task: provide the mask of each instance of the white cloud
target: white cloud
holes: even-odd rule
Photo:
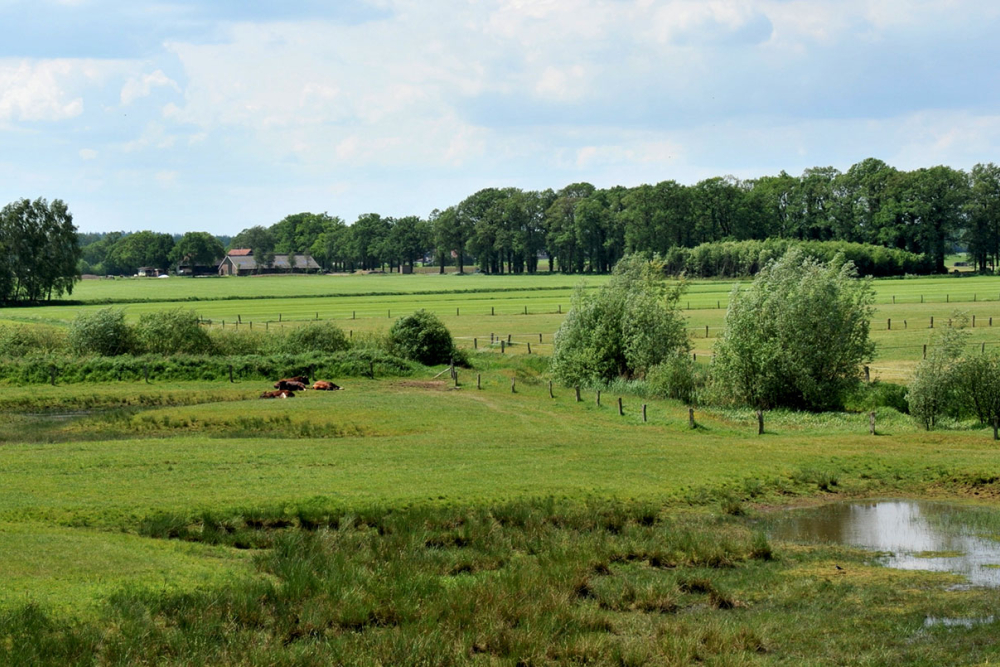
[[[37,62],[23,60],[19,61],[0,61],[0,120],[27,121],[57,121],[78,117],[83,111],[83,99],[68,92],[64,87],[64,82],[80,72],[78,65],[70,60],[43,61]]]
[[[79,154],[80,158],[87,161],[96,159],[99,154],[97,150],[91,149],[81,149],[78,154]]]
[[[169,87],[180,93],[180,88],[176,82],[168,77],[163,71],[158,69],[151,73],[129,78],[121,89],[120,98],[122,105],[129,105],[137,99],[149,96],[155,87]]]

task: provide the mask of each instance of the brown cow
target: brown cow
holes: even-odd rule
[[[341,387],[331,382],[327,381],[318,381],[314,383],[312,388],[315,390],[327,390],[325,391],[340,390]]]
[[[263,392],[260,396],[261,399],[290,398],[295,397],[294,393],[288,390],[278,390],[276,391],[267,391]]]
[[[300,391],[306,390],[306,384],[294,378],[289,378],[287,379],[282,379],[274,384],[275,389],[281,390]]]

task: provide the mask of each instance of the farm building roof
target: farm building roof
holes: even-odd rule
[[[249,256],[252,255],[252,249],[231,249],[227,254],[231,257]]]

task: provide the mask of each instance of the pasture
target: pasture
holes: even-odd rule
[[[90,305],[3,309],[0,319],[65,325],[84,309],[118,298],[131,317],[177,305],[192,306],[215,326],[286,325],[321,316],[355,332],[386,330],[395,317],[422,307],[438,312],[471,356],[472,369],[459,369],[457,384],[432,367],[401,378],[331,377],[345,392],[305,392],[290,400],[259,401],[265,382],[120,383],[6,387],[0,399],[0,577],[0,661],[12,664],[684,664],[797,664],[982,662],[996,658],[992,625],[926,629],[926,616],[986,616],[996,600],[992,590],[954,588],[952,575],[887,570],[861,550],[770,541],[762,530],[776,509],[847,497],[905,496],[959,499],[973,507],[1000,492],[991,431],[964,423],[928,433],[892,409],[877,410],[877,435],[869,435],[867,414],[770,412],[761,437],[751,411],[697,409],[692,430],[686,406],[628,391],[581,394],[547,383],[546,358],[577,278],[456,276],[451,275],[114,281],[73,294]],[[999,280],[947,278],[878,282],[879,307],[873,329],[881,350],[873,368],[884,376],[904,379],[929,338],[929,318],[944,327],[953,308],[978,315],[971,344],[1000,342]],[[696,354],[706,358],[723,318],[729,283],[692,283],[689,322]],[[512,348],[489,346],[489,334],[511,335]]]

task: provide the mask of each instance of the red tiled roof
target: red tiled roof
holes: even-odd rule
[[[249,256],[253,253],[251,249],[233,249],[228,252],[228,256]]]

